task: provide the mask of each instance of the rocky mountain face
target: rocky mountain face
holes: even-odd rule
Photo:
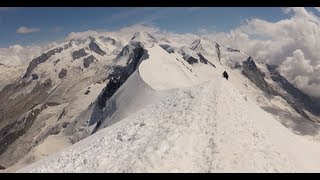
[[[111,63],[113,56],[106,57],[106,52],[99,47],[105,45],[94,40],[91,36],[86,42],[77,44],[73,41],[63,44],[44,53],[31,61],[25,72],[24,76],[15,82],[4,87],[0,92],[0,98],[2,102],[0,106],[0,164],[6,167],[9,167],[25,156],[35,146],[39,143],[37,139],[45,139],[50,133],[50,131],[58,126],[63,129],[62,125],[68,122],[68,118],[73,117],[73,114],[68,117],[60,117],[56,119],[57,123],[52,123],[47,127],[45,123],[46,119],[41,116],[42,126],[35,124],[39,118],[39,114],[43,114],[45,109],[54,109],[59,107],[62,112],[64,108],[68,109],[68,105],[80,90],[94,83],[102,83],[102,79],[104,72],[106,66]],[[37,133],[33,133],[33,137],[26,135],[35,130],[35,127],[38,131]],[[44,133],[43,137],[39,137],[39,131]],[[24,146],[23,150],[16,146]],[[61,115],[68,115],[68,111]],[[15,155],[8,156],[9,152]],[[71,104],[69,108],[73,109]]]
[[[311,120],[309,116],[305,113],[303,109],[305,109],[318,116],[319,114],[319,105],[315,103],[315,101],[311,98],[296,88],[282,76],[276,71],[276,66],[266,64],[267,70],[268,68],[270,75],[271,73],[271,78],[274,82],[276,84],[283,90],[281,91],[276,90],[273,86],[267,83],[265,79],[265,74],[259,69],[257,67],[252,57],[249,57],[247,60],[242,62],[242,66],[243,68],[242,73],[249,79],[258,87],[263,91],[271,95],[276,96],[280,96],[298,113],[303,117],[309,120]]]

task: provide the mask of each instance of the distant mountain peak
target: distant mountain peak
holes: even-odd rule
[[[140,42],[149,44],[150,43],[157,43],[158,41],[155,37],[150,34],[146,32],[136,32],[132,38],[131,41],[140,41]]]
[[[95,38],[91,35],[87,38],[92,42],[95,42]]]

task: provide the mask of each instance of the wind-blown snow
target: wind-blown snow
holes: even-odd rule
[[[245,99],[229,82],[221,78],[217,78],[212,81],[190,88],[178,90],[158,103],[149,106],[135,114],[113,125],[108,127],[64,150],[44,160],[22,169],[17,172],[295,172],[318,171],[320,166],[318,152],[319,148],[300,139],[265,112],[250,101]],[[307,144],[308,150],[304,148]]]

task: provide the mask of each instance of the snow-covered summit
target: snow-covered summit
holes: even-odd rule
[[[136,32],[133,36],[131,40],[132,41],[136,42],[140,42],[147,46],[151,46],[155,43],[158,43],[158,40],[153,36],[147,32]]]

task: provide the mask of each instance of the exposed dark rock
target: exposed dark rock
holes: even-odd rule
[[[10,124],[7,122],[12,122],[31,109],[44,100],[47,94],[47,90],[51,88],[52,87],[52,83],[51,79],[47,79],[44,83],[38,82],[37,83],[35,87],[31,92],[26,94],[22,94],[12,99],[9,99],[11,95],[25,88],[33,82],[31,81],[26,81],[23,79],[20,80],[3,88],[0,92],[0,102],[7,102],[5,103],[0,104],[0,129],[2,129],[5,125]]]
[[[59,59],[53,62],[54,67],[59,61],[60,63],[60,59]]]
[[[92,62],[95,62],[93,61],[97,59],[92,55],[91,55],[89,56],[85,58],[84,58],[83,62],[84,68],[88,68]]]
[[[184,62],[182,62],[178,59],[177,58],[175,59],[179,62],[183,64],[182,65],[186,68],[191,72],[192,72],[192,69],[186,66]],[[196,74],[195,73],[195,75],[196,75]]]
[[[275,91],[270,87],[268,85],[264,78],[265,74],[258,69],[255,63],[252,58],[253,57],[248,57],[248,59],[247,60],[242,62],[243,65],[241,66],[243,67],[242,74],[244,75],[250,80],[258,87],[262,90],[269,93],[273,95],[276,95]]]
[[[316,99],[312,98],[304,93],[298,89],[293,85],[284,77],[279,74],[276,70],[277,66],[269,65],[267,65],[267,67],[271,75],[272,80],[280,85],[281,88],[284,89],[291,98],[292,100],[293,98],[295,103],[296,101],[297,106],[301,106],[303,107],[315,115],[320,115],[320,106],[316,101]]]
[[[283,94],[273,88],[266,82],[264,78],[265,74],[260,71],[253,60],[251,56],[245,61],[243,63],[243,68],[242,73],[258,87],[263,91],[266,92],[271,95],[276,95],[280,96],[298,113],[303,117],[309,120],[311,120],[309,116],[302,110],[301,105],[304,105],[300,103],[299,104],[299,99],[297,102],[297,98],[293,95],[292,97],[292,94],[296,93],[300,95],[301,95],[301,97],[307,98],[307,96],[304,96],[299,93],[302,93],[298,90],[283,77],[277,73],[276,73],[275,69],[271,66],[267,66],[270,72],[272,80],[280,84],[280,85],[284,90],[290,94],[291,95]]]
[[[64,78],[67,74],[67,70],[65,69],[61,69],[61,71],[59,73],[59,77],[60,79]]]
[[[32,125],[34,121],[41,111],[48,107],[44,105],[43,104],[40,108],[34,109],[30,111],[26,117],[23,117],[12,123],[11,123],[0,130],[0,154],[2,154],[8,147],[11,144],[18,138],[27,132]]]
[[[242,67],[239,62],[235,62],[235,64],[230,68],[234,69],[238,69]]]
[[[85,95],[88,95],[90,92],[89,88],[85,93]]]
[[[49,106],[56,106],[60,105],[60,103],[54,102],[46,102],[44,105],[48,107]]]
[[[221,55],[220,46],[217,42],[215,46],[217,54],[219,62],[221,63]]]
[[[240,52],[240,50],[229,48],[227,48],[227,51],[230,52]]]
[[[5,170],[6,168],[0,165],[0,170]]]
[[[190,49],[195,50],[203,50],[203,49],[200,43],[201,43],[201,39],[197,39],[190,45]]]
[[[169,45],[165,44],[161,44],[160,47],[161,47],[165,50],[170,54],[170,53],[174,53],[174,49]]]
[[[149,57],[147,51],[148,50],[145,50],[140,42],[130,42],[134,49],[130,49],[128,45],[123,48],[120,54],[126,57],[127,57],[127,61],[126,66],[122,67],[120,66],[116,66],[113,68],[113,72],[108,76],[109,82],[102,92],[99,96],[98,99],[97,104],[103,109],[106,105],[107,100],[114,94],[127,79],[136,69],[141,61],[146,59]],[[116,58],[120,58],[119,56]]]
[[[89,45],[90,50],[93,51],[98,54],[102,56],[106,54],[106,52],[101,49],[96,43],[96,42],[92,40]]]
[[[48,53],[43,53],[42,55],[36,58],[31,61],[24,76],[22,77],[24,78],[28,77],[35,68],[41,63],[43,63],[49,59],[49,58],[57,53],[59,53],[64,49],[61,47],[57,47],[59,48],[56,48],[47,52]]]
[[[71,123],[67,122],[64,122],[62,125],[63,128],[65,128]]]
[[[185,58],[188,63],[191,64],[198,63],[198,59],[193,58],[195,57],[190,56],[187,58]]]
[[[37,80],[38,79],[38,75],[36,74],[32,74],[31,77],[32,75],[32,80]]]
[[[88,55],[83,48],[77,51],[74,51],[72,54],[73,60],[75,60]]]
[[[201,53],[197,53],[198,57],[199,55],[200,61],[200,62],[205,64],[209,64],[214,67],[217,67],[215,65],[210,62],[205,58],[204,57]]]
[[[181,53],[181,54],[186,61],[191,65],[197,63],[209,64],[214,67],[216,66],[213,64],[204,57],[201,53],[197,53],[197,54],[199,58],[200,59],[197,59],[192,56],[187,56],[187,54],[183,51],[178,52]]]

